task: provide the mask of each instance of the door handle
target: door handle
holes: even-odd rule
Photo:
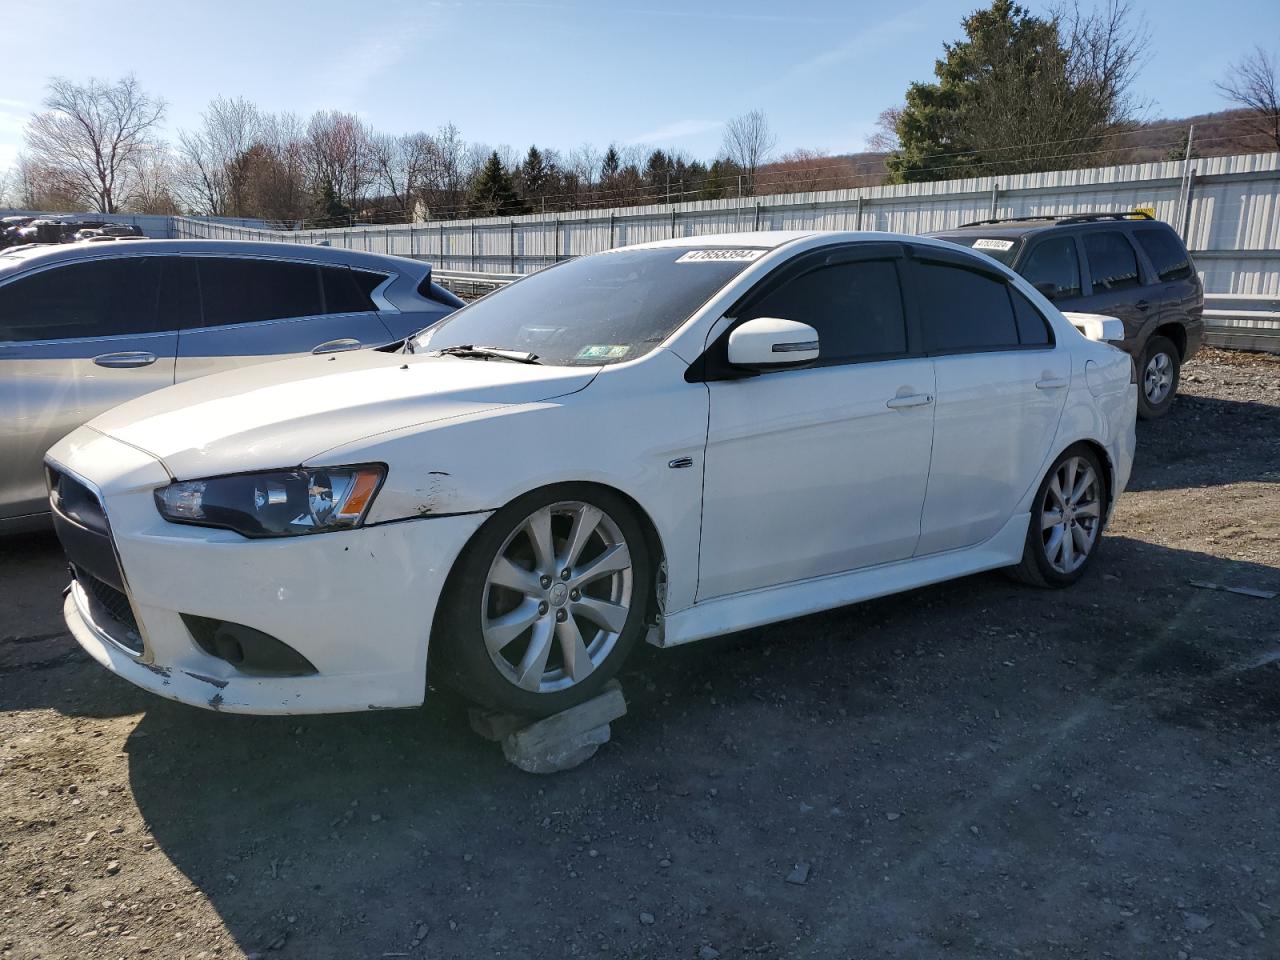
[[[329,341],[319,344],[310,351],[314,354],[325,354],[353,350],[361,348],[362,344],[359,340],[351,338],[344,338]]]
[[[123,352],[105,354],[93,358],[93,362],[97,365],[108,368],[134,368],[147,366],[156,362],[158,358],[155,354],[143,351],[127,351]]]
[[[1068,386],[1068,380],[1063,378],[1057,378],[1049,377],[1038,380],[1035,385],[1037,389],[1044,390],[1051,390],[1063,388]]]
[[[933,396],[928,394],[913,394],[915,395],[896,396],[890,399],[886,403],[887,407],[893,409],[899,409],[925,405],[929,404],[933,402]]]
[[[1143,299],[1136,302],[1134,306],[1140,311],[1145,311],[1150,307],[1150,303],[1147,300]]]

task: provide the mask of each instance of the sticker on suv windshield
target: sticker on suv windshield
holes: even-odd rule
[[[1014,241],[995,239],[979,239],[973,244],[973,248],[981,250],[985,249],[989,250],[1008,251],[1014,245]]]
[[[575,359],[582,360],[607,360],[620,359],[628,353],[631,348],[627,345],[586,345],[578,352]]]
[[[763,256],[768,251],[761,249],[745,249],[706,249],[689,251],[674,261],[678,263],[716,261],[721,262],[751,262]]]

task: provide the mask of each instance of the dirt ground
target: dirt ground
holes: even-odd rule
[[[0,957],[523,957],[1178,958],[1280,957],[1280,602],[1194,587],[1191,580],[1280,591],[1280,359],[1209,351],[1185,368],[1184,394],[1167,420],[1139,426],[1139,462],[1092,573],[1067,592],[1036,592],[990,574],[670,651],[641,650],[621,679],[631,707],[597,757],[577,771],[544,779],[520,773],[468,728],[462,703],[437,691],[422,712],[272,719],[211,714],[152,698],[98,668],[66,635],[58,615],[64,575],[56,543],[45,535],[0,544]]]

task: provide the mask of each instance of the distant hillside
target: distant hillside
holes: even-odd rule
[[[1132,130],[1109,139],[1110,150],[1087,158],[1080,166],[1102,166],[1183,158],[1188,128],[1194,125],[1193,156],[1217,156],[1272,151],[1276,146],[1266,136],[1249,133],[1245,111],[1232,110],[1176,119],[1168,118],[1154,119],[1135,126]],[[887,180],[886,152],[862,152],[830,156],[804,151],[797,151],[761,168],[757,175],[757,191],[760,195],[842,189],[882,184]]]

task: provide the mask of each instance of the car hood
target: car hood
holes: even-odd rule
[[[89,427],[157,457],[177,480],[299,465],[329,449],[374,434],[514,405],[550,400],[583,389],[597,373],[598,367],[545,367],[505,361],[418,356],[370,351],[271,362],[189,381],[130,401],[90,421]]]

